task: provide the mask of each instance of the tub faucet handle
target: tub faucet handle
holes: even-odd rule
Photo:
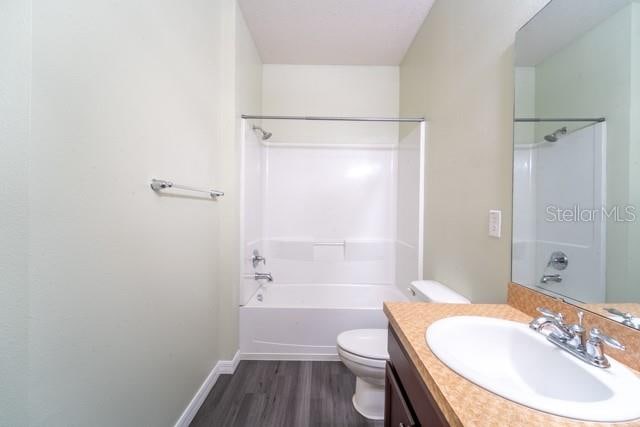
[[[260,252],[256,249],[253,250],[253,255],[251,259],[253,267],[255,268],[261,263],[263,263],[263,265],[266,265],[266,259],[265,257],[260,255]]]

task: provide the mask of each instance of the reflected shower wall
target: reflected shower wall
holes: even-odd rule
[[[538,123],[516,123],[515,130],[518,143],[514,147],[514,177],[513,280],[584,302],[599,302],[605,300],[606,288],[605,284],[606,220],[602,210],[606,205],[606,124],[581,122],[542,122]],[[569,262],[565,270],[558,270],[550,264],[551,256],[559,251],[567,256]],[[543,127],[547,133],[542,134],[537,127]],[[553,280],[556,274],[563,280]]]

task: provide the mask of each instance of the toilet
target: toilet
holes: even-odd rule
[[[360,414],[369,419],[380,420],[384,419],[384,396],[385,366],[389,356],[387,349],[387,329],[357,329],[343,332],[337,336],[337,348],[338,356],[345,365],[356,377],[356,389],[352,399],[354,407]],[[442,303],[469,304],[469,300],[438,282],[429,280],[412,282],[408,288],[409,300],[416,301]]]

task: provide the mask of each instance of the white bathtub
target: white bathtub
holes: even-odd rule
[[[406,301],[407,297],[393,285],[324,285],[270,284],[256,292],[245,306],[240,307],[240,349],[244,359],[288,360],[337,360],[336,343],[337,335],[346,330],[362,328],[387,328],[387,320],[382,310],[383,301]]]

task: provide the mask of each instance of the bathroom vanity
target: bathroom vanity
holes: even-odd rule
[[[404,349],[394,330],[390,327],[388,337],[388,350],[390,359],[386,366],[385,409],[385,426],[405,427],[418,426],[443,426],[448,424],[437,403],[421,378],[419,373]]]
[[[586,422],[558,416],[530,408],[499,396],[475,384],[454,372],[435,356],[425,341],[425,333],[428,327],[438,320],[453,316],[480,316],[528,323],[532,317],[507,304],[485,305],[470,305],[411,303],[385,303],[384,311],[389,320],[388,349],[390,360],[387,367],[385,418],[385,426],[400,427],[422,426],[507,425],[584,426]],[[623,426],[640,425],[640,420],[631,422],[600,424],[609,426],[618,425]]]

